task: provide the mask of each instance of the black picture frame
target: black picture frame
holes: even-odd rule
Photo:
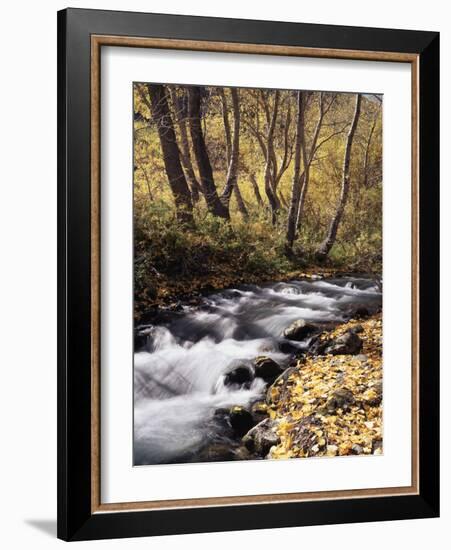
[[[222,531],[326,524],[437,517],[439,513],[439,163],[439,33],[430,32],[198,17],[77,9],[69,9],[58,12],[58,388],[58,537],[65,540],[78,540]],[[276,503],[93,513],[91,505],[91,320],[91,148],[90,86],[91,82],[91,35],[104,35],[293,46],[339,50],[412,53],[419,56],[419,110],[418,129],[419,151],[419,387],[419,493],[414,495]]]

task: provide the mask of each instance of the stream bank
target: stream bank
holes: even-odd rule
[[[381,437],[381,289],[379,280],[358,276],[274,282],[263,285],[245,285],[205,296],[195,305],[183,302],[178,308],[161,310],[149,324],[139,326],[136,335],[135,373],[134,458],[135,465],[227,460],[380,453],[382,448]]]

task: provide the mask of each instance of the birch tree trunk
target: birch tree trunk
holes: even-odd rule
[[[271,172],[272,162],[269,148],[272,144],[274,137],[274,133],[278,112],[280,94],[279,90],[276,90],[274,98],[274,103],[272,115],[270,119],[267,137],[267,151],[264,176],[265,191],[271,208],[272,220],[273,226],[277,220],[277,212],[280,207],[279,201],[275,194],[272,185],[272,176]]]
[[[294,157],[294,168],[292,182],[291,198],[288,216],[286,241],[287,239],[287,251],[290,255],[293,250],[293,246],[297,231],[297,220],[300,201],[302,180],[300,172],[301,168],[301,149],[302,145],[305,140],[304,133],[304,92],[298,90],[297,99],[297,118],[295,142]]]
[[[336,211],[332,219],[325,239],[317,251],[317,257],[321,260],[326,258],[335,242],[339,225],[341,221],[348,197],[350,184],[350,160],[353,141],[360,113],[361,103],[361,94],[357,94],[356,97],[354,113],[351,125],[348,134],[346,143],[343,163],[341,192]]]
[[[237,203],[238,209],[243,217],[248,220],[248,212],[246,206],[242,197],[238,182],[239,162],[239,137],[241,120],[238,90],[231,88],[231,90],[234,118],[234,127],[233,142],[229,118],[229,111],[225,92],[223,88],[219,88],[219,92],[221,99],[223,120],[226,144],[226,154],[228,170],[226,178],[226,183],[221,196],[222,201],[228,209],[232,192],[234,193]]]
[[[170,86],[171,97],[175,112],[175,116],[180,130],[181,155],[181,159],[191,191],[192,199],[194,203],[199,202],[199,194],[201,191],[200,185],[196,177],[192,163],[190,150],[186,123],[186,119],[183,112],[183,105],[181,99],[177,94],[177,92],[174,86]]]

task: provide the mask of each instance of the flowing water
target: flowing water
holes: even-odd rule
[[[380,308],[382,296],[379,281],[361,277],[345,277],[336,279],[298,280],[260,285],[249,285],[223,291],[204,298],[200,307],[183,306],[181,310],[164,315],[152,325],[138,328],[147,335],[145,345],[134,354],[134,461],[135,465],[197,461],[201,449],[212,442],[223,442],[228,436],[222,432],[214,411],[236,405],[248,406],[263,396],[266,387],[262,379],[256,377],[248,388],[224,385],[224,376],[238,365],[246,365],[252,370],[252,360],[259,355],[269,356],[283,366],[292,359],[294,345],[301,351],[307,347],[308,342],[288,342],[283,337],[283,330],[298,319],[320,324],[335,323],[347,320],[358,307],[364,307],[371,313]]]

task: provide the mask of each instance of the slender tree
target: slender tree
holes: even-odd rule
[[[268,120],[269,124],[268,126],[266,150],[267,151],[264,175],[264,181],[265,191],[271,208],[272,222],[274,225],[277,220],[277,213],[280,207],[280,203],[272,185],[271,178],[272,174],[271,173],[272,159],[269,150],[274,138],[274,134],[278,112],[280,97],[280,91],[276,90],[274,97],[274,102],[272,114]]]
[[[317,252],[318,259],[322,260],[326,258],[335,242],[339,225],[343,215],[349,193],[350,181],[350,162],[352,146],[360,114],[361,104],[361,94],[356,94],[355,105],[353,117],[347,137],[344,155],[342,173],[342,181],[340,197],[338,203],[335,213],[331,221],[326,237]]]
[[[181,152],[181,159],[188,183],[190,187],[193,202],[195,203],[199,201],[200,197],[201,188],[194,171],[191,156],[186,122],[185,109],[184,103],[182,99],[178,94],[175,86],[170,86],[169,89],[180,134]]]
[[[177,143],[176,136],[164,85],[158,85],[148,84],[147,88],[149,99],[141,88],[141,96],[151,111],[153,120],[157,128],[162,151],[165,168],[170,187],[175,201],[177,218],[182,221],[189,224],[193,224],[193,208],[190,191],[182,167],[180,157],[180,152]]]
[[[304,129],[305,125],[304,118],[305,112],[306,92],[297,91],[297,117],[296,132],[294,154],[294,168],[292,182],[291,198],[287,224],[287,252],[292,253],[294,241],[296,236],[297,226],[297,219],[301,195],[301,188],[302,184],[301,175],[301,151],[302,145],[305,141]]]
[[[226,147],[228,167],[225,184],[221,196],[221,200],[228,210],[231,196],[233,191],[237,200],[238,207],[242,215],[247,219],[248,213],[243,201],[238,184],[239,160],[240,128],[241,121],[239,91],[235,88],[230,89],[232,100],[234,125],[233,132],[233,139],[232,139],[226,95],[222,87],[220,93],[222,104],[223,118],[226,140]]]
[[[201,103],[201,95],[199,86],[190,86],[188,96],[188,106],[190,133],[195,157],[199,172],[201,188],[209,210],[214,215],[226,219],[230,219],[229,210],[221,201],[215,185],[212,168],[205,142],[204,133],[202,128],[200,111]]]

